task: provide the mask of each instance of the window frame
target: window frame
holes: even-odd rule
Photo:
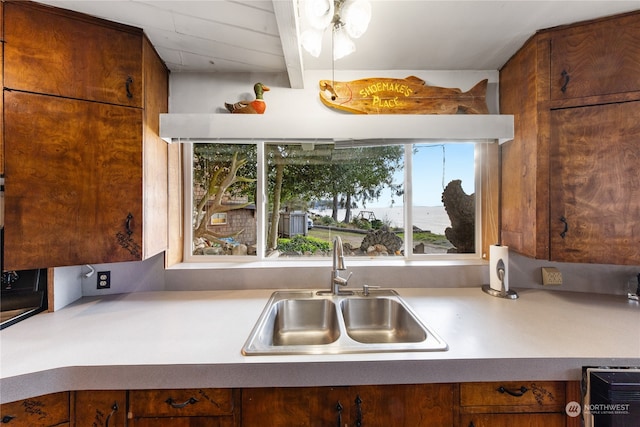
[[[207,268],[222,268],[231,266],[248,268],[253,265],[281,267],[301,267],[323,265],[331,262],[330,257],[303,257],[295,259],[276,259],[266,258],[265,253],[267,214],[267,178],[265,145],[275,142],[261,140],[241,141],[237,140],[182,142],[182,157],[184,174],[183,189],[183,248],[182,263],[198,265],[207,264]],[[193,231],[192,227],[193,207],[193,145],[202,142],[233,144],[255,144],[257,151],[257,177],[256,218],[257,222],[256,249],[256,256],[214,255],[193,255]],[[486,262],[488,258],[489,246],[498,242],[499,216],[499,147],[498,143],[485,143],[477,142],[475,149],[475,186],[476,202],[475,253],[463,254],[415,254],[407,248],[413,248],[413,235],[406,231],[413,220],[412,215],[413,185],[412,180],[413,162],[412,153],[413,143],[404,143],[404,182],[405,192],[403,201],[405,234],[404,245],[404,256],[385,257],[384,262],[373,263],[370,257],[349,257],[350,264],[374,267],[384,265],[414,265],[438,263],[462,265],[473,265]],[[456,143],[444,140],[443,143]]]

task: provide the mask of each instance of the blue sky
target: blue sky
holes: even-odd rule
[[[453,144],[417,144],[418,152],[414,154],[413,173],[413,200],[415,206],[442,206],[441,198],[443,189],[443,173],[444,175],[444,187],[453,179],[461,179],[463,189],[468,194],[475,193],[474,182],[475,178],[474,163],[474,143],[457,143]],[[391,195],[386,190],[378,201],[366,203],[368,207],[387,207],[391,205]],[[396,196],[394,206],[402,205],[402,201]],[[404,173],[399,173],[396,182],[402,182]]]

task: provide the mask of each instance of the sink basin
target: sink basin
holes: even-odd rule
[[[332,302],[326,299],[288,299],[279,301],[273,305],[274,316],[273,337],[273,346],[281,346],[327,344],[337,340],[340,334],[335,306]]]
[[[366,353],[416,351],[444,351],[448,349],[447,344],[436,334],[422,323],[404,300],[394,290],[375,290],[366,295],[361,292],[351,292],[347,295],[333,295],[320,291],[279,291],[273,293],[242,349],[243,355],[325,354]]]
[[[404,305],[393,299],[385,298],[349,298],[342,301],[341,307],[347,334],[353,339],[362,343],[412,343],[424,341],[427,337],[427,332],[417,319],[406,309]]]

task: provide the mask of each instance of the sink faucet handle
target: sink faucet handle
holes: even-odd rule
[[[363,284],[363,295],[365,296],[369,296],[370,292],[370,289],[378,289],[381,287],[379,286]]]
[[[347,286],[348,282],[348,281],[351,277],[353,273],[351,272],[349,272],[349,274],[346,278],[338,276],[337,275],[334,279],[334,283],[335,283],[341,286]]]

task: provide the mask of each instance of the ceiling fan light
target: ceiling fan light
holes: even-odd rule
[[[334,0],[304,0],[304,11],[306,19],[310,26],[317,29],[322,30],[329,26],[334,16]]]
[[[309,29],[304,31],[301,35],[301,43],[304,49],[310,54],[314,57],[318,58],[321,52],[322,44],[323,31],[316,29]]]
[[[346,0],[341,10],[341,18],[346,30],[350,37],[355,38],[361,37],[367,30],[371,17],[371,3],[367,0]]]
[[[354,42],[350,39],[343,26],[334,29],[333,38],[333,59],[336,60],[340,59],[354,52],[356,49]]]

